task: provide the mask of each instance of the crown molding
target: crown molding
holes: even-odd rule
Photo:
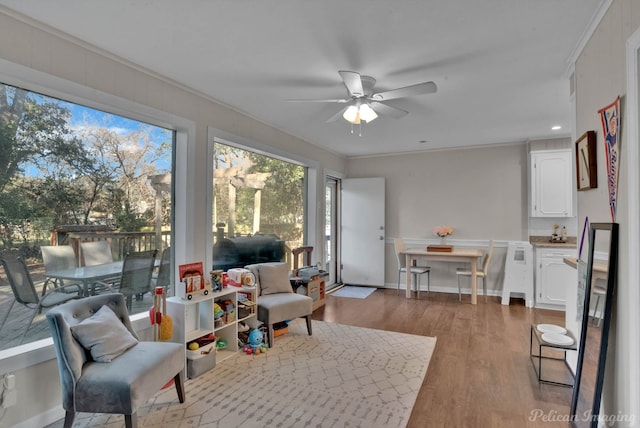
[[[567,67],[565,71],[565,76],[568,78],[574,70],[575,63],[605,15],[612,4],[614,0],[602,0],[600,5],[590,20],[589,23],[583,32],[574,49],[567,59]]]

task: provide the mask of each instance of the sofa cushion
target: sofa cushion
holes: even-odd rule
[[[277,264],[271,264],[259,265],[259,278],[261,290],[261,295],[266,295],[280,293],[293,293],[289,278],[289,271],[288,266],[284,263],[279,263]]]
[[[94,315],[71,327],[71,331],[73,335],[83,347],[89,351],[94,361],[101,362],[110,362],[117,357],[138,343],[137,339],[127,329],[109,306],[103,305]]]

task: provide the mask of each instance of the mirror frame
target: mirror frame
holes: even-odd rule
[[[592,285],[596,231],[610,231],[607,279],[607,288],[602,328],[600,345],[591,414],[591,421],[590,426],[594,428],[598,426],[607,352],[609,331],[613,308],[613,298],[615,291],[617,269],[619,224],[615,223],[591,223],[590,228],[590,234],[584,302],[581,327],[580,342],[570,414],[571,425],[576,428],[576,413],[580,391],[584,361],[589,317],[590,300]]]

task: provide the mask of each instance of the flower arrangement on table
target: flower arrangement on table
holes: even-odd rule
[[[450,226],[435,226],[433,230],[433,234],[441,238],[444,238],[448,236],[453,234],[454,230],[454,228]]]

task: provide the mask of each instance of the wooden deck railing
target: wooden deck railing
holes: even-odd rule
[[[110,241],[113,256],[115,260],[122,260],[127,252],[140,251],[156,250],[160,251],[171,245],[171,231],[162,231],[159,238],[160,244],[158,246],[158,236],[153,232],[72,232],[68,233],[65,242],[58,242],[59,245],[64,244],[71,245],[73,248],[80,263],[80,253],[79,248],[81,242],[85,242],[105,240]]]
[[[79,250],[81,242],[105,240],[110,242],[113,255],[115,260],[122,260],[127,252],[138,251],[144,251],[156,249],[160,252],[171,244],[171,231],[164,231],[158,236],[154,231],[146,232],[89,231],[91,232],[68,232],[63,241],[57,243],[57,245],[70,245],[73,247],[80,264],[81,261],[81,255]],[[285,261],[293,270],[295,257],[293,256],[290,242],[285,242]],[[160,240],[160,246],[156,243]]]

